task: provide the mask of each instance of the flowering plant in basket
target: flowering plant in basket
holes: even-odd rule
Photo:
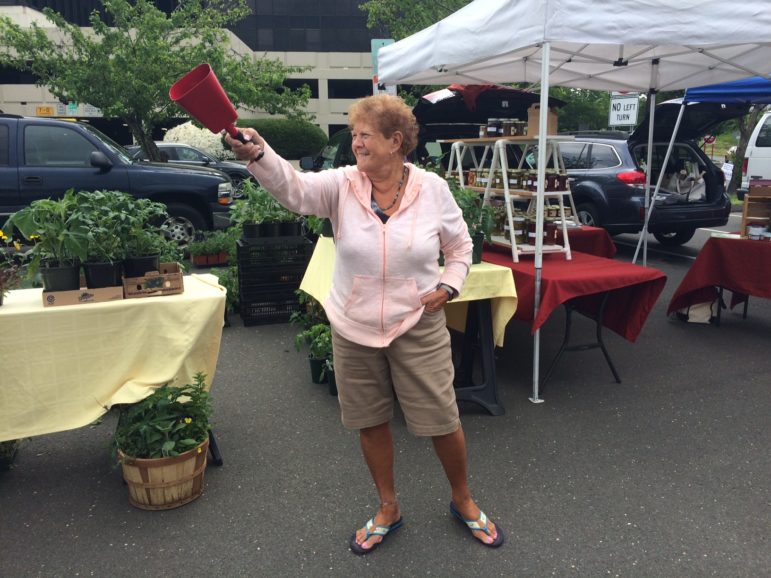
[[[194,383],[180,386],[164,385],[155,390],[151,395],[136,403],[122,407],[114,437],[114,449],[129,457],[145,459],[179,455],[203,443],[208,437],[212,410],[210,394],[206,391],[205,374],[200,372],[194,375]]]

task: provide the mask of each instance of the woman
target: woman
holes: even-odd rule
[[[468,486],[465,440],[454,395],[450,337],[445,325],[444,304],[461,290],[470,265],[472,243],[460,211],[443,179],[403,161],[416,147],[417,125],[411,110],[401,99],[386,94],[358,100],[348,111],[357,165],[314,173],[300,173],[278,156],[254,129],[242,129],[247,143],[225,138],[238,158],[249,161],[248,168],[259,182],[287,208],[301,214],[330,218],[335,236],[336,260],[332,289],[324,307],[332,327],[336,379],[343,424],[359,431],[362,451],[380,497],[380,506],[375,516],[353,535],[349,544],[355,554],[367,554],[403,523],[394,483],[394,451],[390,426],[396,393],[410,431],[417,436],[430,436],[453,491],[450,511],[467,525],[475,537],[491,548],[503,544],[504,534],[474,503]],[[445,257],[445,271],[440,275],[437,259],[441,247]]]

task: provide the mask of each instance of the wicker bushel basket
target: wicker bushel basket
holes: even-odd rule
[[[122,463],[123,476],[128,486],[130,504],[136,507],[147,510],[159,510],[172,509],[193,501],[202,494],[204,482],[204,474],[207,463],[209,440],[205,441],[191,450],[177,456],[148,459],[132,458],[119,451],[118,455]]]

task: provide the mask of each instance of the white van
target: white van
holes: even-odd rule
[[[740,198],[748,189],[750,180],[759,179],[771,179],[771,112],[765,112],[755,127],[749,139],[742,166],[742,180],[739,194]]]

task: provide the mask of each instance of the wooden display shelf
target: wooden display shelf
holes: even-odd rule
[[[741,234],[744,238],[748,235],[747,227],[752,224],[768,226],[771,221],[771,186],[750,186],[749,193],[745,195],[742,218]]]
[[[502,236],[493,235],[491,238],[491,243],[492,245],[508,249],[512,247],[511,241]],[[535,254],[535,246],[528,243],[518,243],[516,246],[517,253],[521,255]],[[556,244],[543,244],[543,253],[563,253],[567,251],[564,246]]]

